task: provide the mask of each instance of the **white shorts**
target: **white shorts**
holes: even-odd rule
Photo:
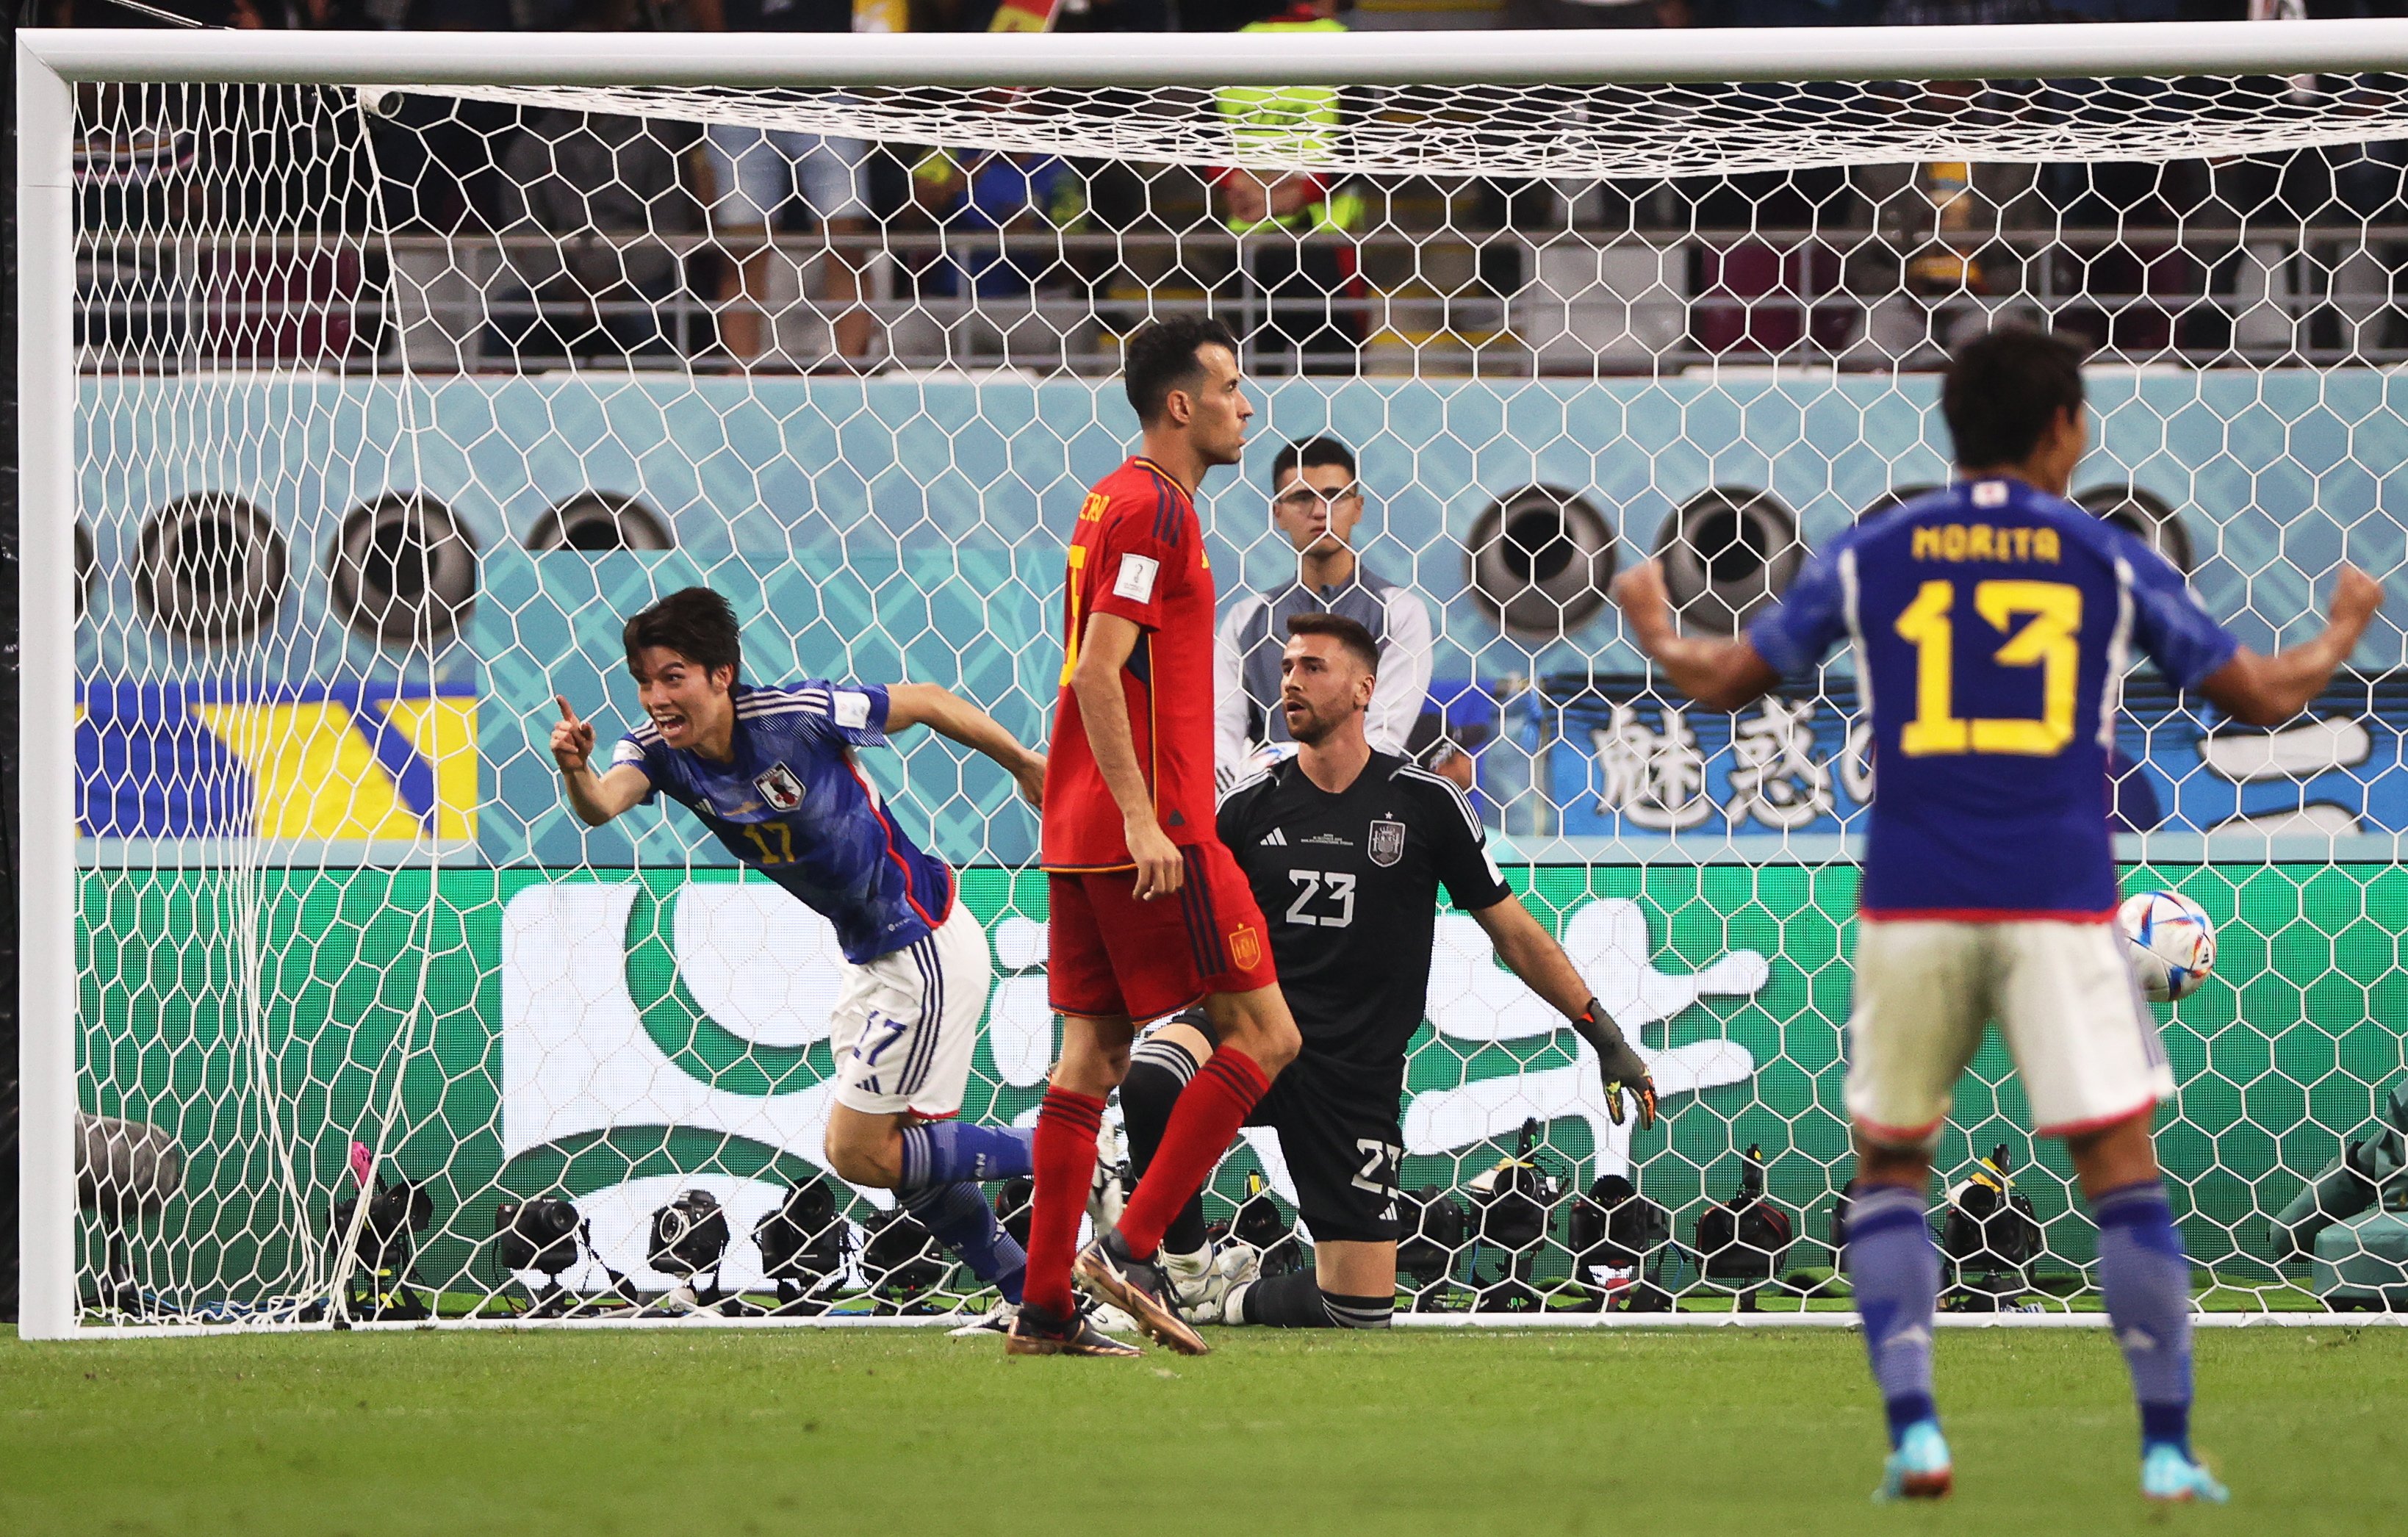
[[[860,966],[845,966],[843,985],[830,1021],[838,1102],[865,1113],[910,1113],[936,1120],[958,1113],[993,972],[987,941],[977,922],[957,899],[952,913],[931,936]]]
[[[867,218],[868,144],[859,139],[715,123],[706,129],[705,151],[716,188],[709,220],[713,230],[767,227],[787,202],[798,195],[819,220]]]
[[[1956,1085],[1993,1018],[1999,1023],[2027,1095],[2038,1134],[2071,1136],[2128,1118],[2173,1095],[2175,1084],[2153,1016],[2142,998],[2114,923],[2051,922],[1865,921],[1857,926],[1855,1005],[1850,1023],[1846,1106],[1860,1129],[1875,1143],[1900,1147],[1931,1142],[1950,1112]]]

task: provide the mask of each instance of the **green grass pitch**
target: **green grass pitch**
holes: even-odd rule
[[[670,1329],[638,1332],[381,1333],[31,1345],[0,1336],[0,1531],[31,1534],[590,1534],[1230,1532],[1517,1534],[2214,1531],[2368,1533],[2408,1530],[2408,1329],[2202,1330],[2199,1441],[2236,1490],[2229,1509],[2149,1510],[2136,1497],[2133,1418],[2113,1344],[2097,1330],[1948,1331],[1941,1338],[1940,1391],[1958,1463],[1959,1495],[1940,1508],[1870,1508],[1881,1431],[1854,1333],[1831,1330],[1398,1331],[1377,1337],[1219,1331],[1210,1358],[1151,1353],[1138,1361],[1006,1360],[996,1343],[921,1331]]]

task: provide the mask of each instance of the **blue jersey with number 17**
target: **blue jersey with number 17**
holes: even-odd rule
[[[2199,606],[2179,571],[2135,537],[2019,480],[1964,481],[1858,524],[1819,553],[1777,607],[1755,620],[1748,637],[1763,659],[1787,677],[1809,672],[1843,638],[1855,648],[1860,698],[1872,722],[1874,784],[1863,865],[1862,907],[1870,915],[1998,921],[2031,917],[2103,917],[2117,902],[2110,824],[2110,756],[2121,682],[2137,647],[2176,688],[2192,689],[2231,657],[2238,642]]]
[[[639,768],[653,788],[688,807],[735,855],[831,921],[845,958],[857,965],[913,944],[940,926],[951,911],[954,883],[948,865],[916,848],[853,760],[852,748],[883,744],[889,699],[884,687],[813,681],[780,687],[736,686],[732,760],[723,763],[665,744],[656,726],[642,723],[617,744],[612,762]]]

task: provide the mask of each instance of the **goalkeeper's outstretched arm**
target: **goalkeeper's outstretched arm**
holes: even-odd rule
[[[1603,1010],[1557,941],[1532,916],[1518,897],[1510,897],[1471,914],[1490,937],[1499,959],[1541,998],[1559,1011],[1596,1052],[1611,1113],[1617,1123],[1623,1119],[1623,1096],[1627,1092],[1637,1098],[1641,1128],[1653,1127],[1657,1097],[1646,1064],[1627,1043],[1614,1021]]]

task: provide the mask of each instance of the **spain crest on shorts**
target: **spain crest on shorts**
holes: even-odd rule
[[[1367,851],[1372,863],[1383,868],[1392,867],[1399,863],[1405,849],[1407,828],[1401,822],[1384,819],[1369,822]]]
[[[1230,931],[1228,938],[1231,955],[1237,969],[1242,970],[1253,970],[1261,961],[1260,937],[1251,925],[1241,925]]]
[[[801,806],[805,794],[803,785],[794,771],[783,763],[779,763],[768,771],[756,777],[753,783],[767,805],[779,812],[791,812]]]

